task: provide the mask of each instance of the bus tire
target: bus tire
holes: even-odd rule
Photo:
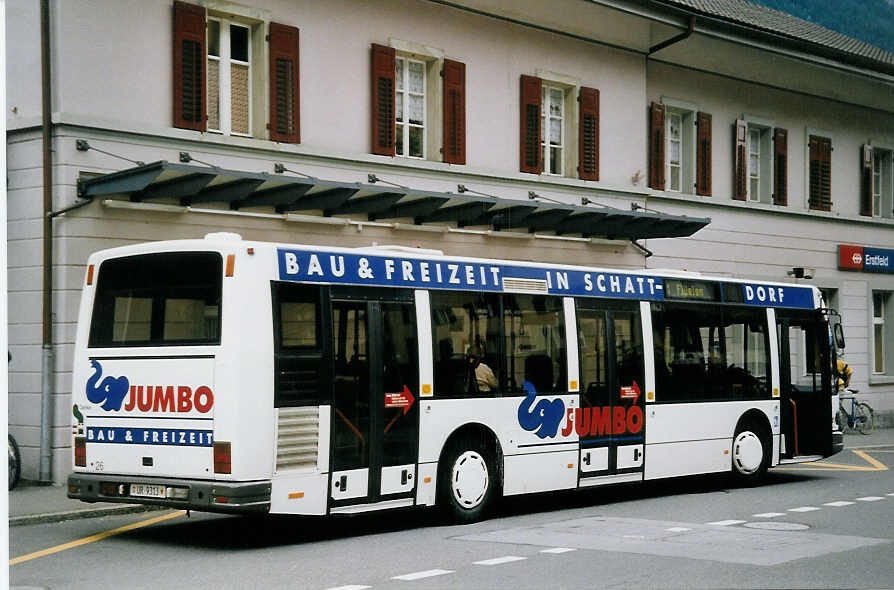
[[[494,454],[486,445],[472,437],[463,437],[449,442],[442,462],[438,479],[439,502],[450,521],[460,524],[472,523],[482,519],[489,509],[498,485]]]
[[[734,434],[731,453],[732,459],[732,473],[738,482],[745,485],[757,485],[765,475],[770,463],[772,448],[769,435],[763,427],[755,420],[751,419],[740,423]]]

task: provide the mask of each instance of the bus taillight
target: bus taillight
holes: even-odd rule
[[[214,442],[213,446],[214,468],[214,473],[227,474],[231,473],[231,442]]]
[[[74,442],[74,450],[75,466],[86,467],[86,437],[75,437]]]

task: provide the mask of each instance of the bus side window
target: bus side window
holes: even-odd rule
[[[567,390],[565,374],[566,350],[563,306],[560,298],[540,295],[504,295],[504,331],[507,373],[508,377],[507,390],[512,393],[529,393],[544,394]]]
[[[493,396],[499,394],[502,370],[500,359],[500,329],[499,318],[500,302],[499,295],[467,292],[445,292],[433,291],[430,296],[431,305],[434,364],[435,397],[462,397]]]
[[[274,403],[276,407],[284,407],[317,404],[327,398],[327,363],[323,362],[324,352],[320,300],[320,287],[316,286],[285,283],[273,283],[274,352],[275,356]]]

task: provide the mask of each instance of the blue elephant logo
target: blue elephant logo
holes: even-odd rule
[[[97,360],[91,360],[91,364],[95,370],[94,374],[87,380],[86,387],[86,392],[87,398],[90,402],[98,404],[106,411],[120,410],[124,399],[129,390],[129,382],[126,376],[117,377],[108,376],[100,381],[99,380],[102,375],[102,368],[100,364]]]
[[[534,405],[535,393],[530,390],[518,409],[518,420],[521,427],[528,431],[533,431],[541,439],[555,437],[561,420],[565,412],[565,404],[561,399],[551,400],[542,399]]]

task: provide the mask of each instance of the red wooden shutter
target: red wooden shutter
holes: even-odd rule
[[[371,94],[372,132],[372,154],[395,156],[395,49],[377,44],[372,44],[372,90]]]
[[[445,59],[443,66],[443,136],[444,140],[443,153],[443,161],[447,163],[464,165],[466,161],[465,130],[465,64],[457,61]]]
[[[824,211],[831,211],[831,139],[815,136],[810,136],[809,141],[809,208]]]
[[[173,5],[174,15],[173,23],[174,59],[173,69],[174,77],[173,115],[175,127],[204,131],[206,127],[206,98],[205,87],[206,33],[205,8],[175,0]]]
[[[543,169],[541,142],[541,115],[542,81],[539,77],[521,75],[520,132],[520,172],[539,174]]]
[[[773,165],[774,183],[773,203],[776,205],[787,206],[787,130],[782,128],[774,128],[774,161]]]
[[[696,166],[696,194],[710,197],[712,193],[712,172],[711,168],[712,158],[712,117],[709,113],[697,112],[697,143]]]
[[[599,103],[600,95],[598,89],[582,87],[580,91],[579,100],[580,118],[579,127],[579,156],[578,171],[580,179],[599,181]]]
[[[860,214],[864,216],[873,216],[873,151],[871,145],[863,144],[861,151],[861,185]]]
[[[649,152],[649,186],[654,189],[665,190],[665,131],[666,109],[665,105],[653,102],[650,109]]]
[[[747,161],[747,126],[744,120],[736,120],[735,124],[734,147],[734,176],[733,199],[744,201],[747,197],[747,182],[748,178]]]
[[[271,22],[269,39],[270,117],[270,140],[289,143],[300,143],[299,95],[299,30],[294,27]]]

